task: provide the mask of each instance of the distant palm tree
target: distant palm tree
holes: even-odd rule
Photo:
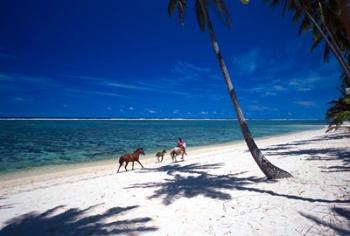
[[[342,97],[337,100],[331,102],[332,106],[328,109],[326,117],[330,123],[326,132],[328,132],[334,130],[339,129],[345,121],[346,121],[350,122],[350,95],[345,95],[344,93],[343,97]]]
[[[267,160],[256,144],[246,122],[233,86],[231,80],[229,73],[220,50],[209,14],[208,7],[209,3],[214,4],[221,14],[226,24],[230,23],[228,12],[223,0],[195,0],[195,9],[199,26],[201,31],[205,31],[207,26],[211,41],[211,42],[227,87],[233,105],[237,116],[242,134],[251,154],[261,170],[268,179],[273,179],[291,177],[291,174],[275,166]],[[178,10],[180,22],[184,24],[184,16],[187,0],[169,0],[168,11],[171,16],[176,9]],[[248,3],[250,0],[240,0],[244,3]]]
[[[325,44],[324,57],[325,61],[327,61],[331,50],[346,75],[345,79],[350,83],[350,72],[349,57],[348,60],[345,58],[349,56],[350,42],[350,6],[348,1],[342,0],[263,0],[266,2],[270,2],[272,6],[283,4],[283,12],[289,10],[294,12],[293,18],[293,22],[297,22],[301,18],[303,18],[300,26],[299,33],[305,32],[311,29],[313,34],[313,43],[311,50],[317,47],[323,39],[327,43]]]

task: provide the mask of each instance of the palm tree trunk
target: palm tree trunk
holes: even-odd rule
[[[228,89],[231,100],[235,110],[242,134],[252,156],[259,167],[268,179],[273,179],[291,177],[293,176],[291,174],[275,166],[267,160],[261,151],[256,144],[249,129],[246,121],[243,114],[231,81],[231,79],[223,58],[220,51],[209,15],[209,14],[206,10],[206,18],[208,26],[208,30],[210,35],[211,42],[221,70]]]
[[[344,72],[346,76],[348,82],[350,83],[350,69],[345,59],[342,55],[339,48],[336,43],[337,42],[331,42],[326,34],[322,29],[321,27],[312,16],[305,8],[301,7],[303,11],[304,11],[306,15],[311,21],[317,29],[326,42],[333,52],[336,58],[343,69]],[[331,33],[329,31],[330,37],[333,37]],[[327,27],[326,24],[325,27]]]

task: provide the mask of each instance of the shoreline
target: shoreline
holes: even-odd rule
[[[114,159],[109,159],[67,164],[49,165],[11,172],[0,174],[0,188],[5,188],[9,187],[25,185],[29,183],[34,183],[60,178],[85,174],[117,170],[118,166],[118,156]],[[187,149],[189,154],[186,158],[195,158],[205,153],[216,153],[218,149],[225,150],[247,148],[243,139],[234,141],[217,144],[190,147]],[[294,131],[282,134],[271,135],[254,138],[259,147],[260,146],[275,140],[284,140],[292,136],[298,135],[309,134],[326,130],[326,125],[325,127],[300,131]],[[147,165],[157,164],[156,160],[155,153],[149,154],[140,157],[142,164]],[[160,164],[171,164],[171,159],[168,152],[167,152],[162,163]],[[136,170],[138,165],[136,162],[135,166]]]
[[[350,132],[334,132],[326,134],[323,129],[310,130],[258,138],[255,141],[270,162],[292,174],[293,178],[281,179],[273,181],[267,180],[251,156],[242,140],[233,143],[191,148],[184,162],[172,163],[169,156],[161,163],[156,164],[153,158],[141,161],[145,168],[141,169],[135,162],[135,170],[116,174],[115,162],[101,163],[76,167],[69,167],[44,174],[39,172],[25,175],[20,178],[0,181],[0,234],[11,235],[116,235],[190,235],[194,232],[199,235],[341,235],[350,233],[349,217],[350,189],[348,184],[350,180],[349,148]]]

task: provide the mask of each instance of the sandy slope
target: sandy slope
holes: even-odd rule
[[[266,181],[242,143],[189,150],[189,154],[185,162],[171,164],[169,156],[162,164],[154,164],[154,159],[145,163],[146,168],[141,171],[136,163],[137,170],[115,174],[115,164],[110,163],[66,170],[53,173],[30,174],[0,180],[0,235],[90,235],[116,234],[185,235],[328,235],[350,234],[350,134],[338,133],[325,135],[323,130],[315,130],[261,139],[257,142],[273,163],[291,172],[295,178],[276,181]]]

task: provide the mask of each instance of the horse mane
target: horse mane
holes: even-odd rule
[[[143,149],[144,148],[139,148],[135,150],[134,153],[138,152],[138,151]]]

